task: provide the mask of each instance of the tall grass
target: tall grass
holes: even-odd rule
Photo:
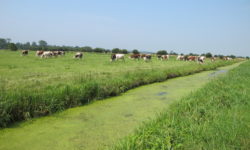
[[[110,55],[103,54],[86,53],[83,60],[76,60],[72,58],[73,53],[69,53],[63,57],[44,59],[36,57],[34,53],[21,57],[19,52],[0,51],[0,123],[0,127],[4,127],[13,122],[46,115],[72,107],[85,104],[95,100],[102,99],[106,97],[117,95],[127,90],[138,86],[155,82],[163,81],[169,78],[186,75],[206,70],[214,69],[220,66],[228,65],[237,61],[228,61],[206,62],[205,64],[201,65],[194,62],[187,62],[175,61],[175,57],[168,61],[159,61],[155,59],[149,62],[129,60],[109,63]]]
[[[114,149],[134,149],[138,150],[151,149],[212,149],[222,150],[237,149],[247,150],[250,146],[250,101],[250,60],[231,71],[225,76],[215,80],[208,84],[202,89],[194,93],[171,105],[168,110],[159,115],[156,119],[150,121],[141,126],[134,134],[126,138],[114,147]]]

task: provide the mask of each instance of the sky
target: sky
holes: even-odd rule
[[[146,51],[155,52],[159,50],[173,51],[186,54],[191,52],[199,54],[209,52],[216,54],[243,56],[250,56],[250,0],[151,0],[0,0],[0,38],[11,38],[13,42],[28,42],[44,40],[51,45],[85,46],[98,47],[110,49],[115,48],[124,48],[130,50],[137,49],[141,51]]]

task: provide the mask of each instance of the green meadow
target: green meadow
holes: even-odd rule
[[[163,81],[169,78],[186,75],[216,68],[220,66],[225,66],[237,62],[237,60],[229,61],[225,61],[219,60],[215,62],[207,61],[203,64],[199,64],[195,62],[176,61],[174,56],[168,61],[161,61],[154,58],[148,62],[128,59],[127,55],[124,61],[110,62],[110,54],[96,53],[84,53],[83,59],[73,59],[74,52],[67,52],[65,56],[59,56],[56,58],[42,58],[35,56],[35,52],[30,52],[28,56],[21,56],[20,51],[16,52],[1,50],[0,55],[0,127],[5,127],[10,124],[19,121],[46,115],[69,108],[89,103],[93,101],[117,95],[135,87],[146,84]]]

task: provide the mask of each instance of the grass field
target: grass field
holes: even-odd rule
[[[238,149],[247,150],[250,146],[250,102],[249,104],[250,96],[250,61],[249,61],[242,64],[238,67],[229,72],[226,76],[222,77],[211,82],[201,89],[178,102],[170,106],[168,110],[164,112],[155,119],[148,122],[143,125],[132,135],[121,141],[114,149],[134,149],[138,150],[151,149],[214,149],[223,150]]]
[[[42,59],[38,57],[35,57],[35,53],[31,52],[28,56],[21,56],[19,52],[15,52],[0,50],[0,57],[0,126],[2,127],[19,120],[25,120],[34,117],[42,116],[71,107],[84,104],[94,100],[116,95],[134,87],[145,84],[166,80],[167,78],[186,75],[201,71],[214,69],[219,66],[229,65],[236,61],[225,61],[207,62],[201,65],[194,62],[190,62],[176,61],[174,57],[169,61],[160,61],[155,58],[150,62],[130,60],[126,58],[125,62],[122,61],[110,63],[110,54],[85,53],[83,60],[77,60],[72,58],[75,53],[66,53],[66,56],[55,58]]]

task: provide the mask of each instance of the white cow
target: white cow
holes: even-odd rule
[[[126,55],[122,54],[112,54],[111,57],[111,61],[117,60],[122,59],[120,60],[125,60],[124,57]]]
[[[186,58],[182,55],[178,55],[176,59],[177,60],[184,60]]]
[[[43,54],[41,56],[41,58],[48,58],[53,56],[53,52],[49,51],[47,51],[43,52]]]
[[[200,63],[204,63],[206,57],[204,56],[199,56],[198,59],[199,64]]]
[[[81,59],[83,57],[83,53],[81,52],[77,52],[74,57],[74,58],[78,58]]]

